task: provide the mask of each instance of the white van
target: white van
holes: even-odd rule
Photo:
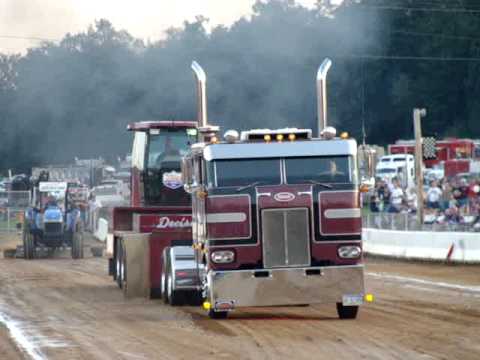
[[[386,181],[391,181],[392,178],[397,177],[400,181],[403,188],[409,188],[415,186],[415,173],[414,156],[410,154],[397,154],[395,155],[390,155],[382,156],[377,164],[375,174],[376,177]]]

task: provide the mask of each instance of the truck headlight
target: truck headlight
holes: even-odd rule
[[[338,248],[338,254],[340,258],[350,259],[354,259],[359,258],[362,252],[361,248],[358,246],[342,246]]]
[[[211,253],[211,260],[215,263],[220,264],[231,263],[235,260],[235,255],[233,251],[229,250],[223,250],[221,251],[215,251]]]

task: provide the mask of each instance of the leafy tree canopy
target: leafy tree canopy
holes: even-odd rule
[[[388,144],[400,138],[412,138],[412,107],[426,107],[429,115],[424,120],[424,133],[439,136],[480,137],[480,121],[476,119],[480,106],[476,98],[480,93],[480,39],[478,35],[480,28],[480,6],[473,0],[455,3],[445,0],[345,0],[340,7],[331,7],[329,0],[318,0],[315,9],[307,9],[290,0],[266,0],[255,3],[252,17],[240,19],[230,27],[218,26],[207,32],[208,19],[201,16],[179,28],[171,28],[162,41],[146,43],[115,27],[106,19],[98,20],[84,32],[66,35],[59,43],[46,42],[22,55],[0,55],[0,170],[10,168],[24,171],[37,164],[70,162],[74,157],[112,156],[128,153],[131,141],[124,128],[128,122],[149,119],[195,119],[195,87],[189,64],[196,59],[208,72],[209,120],[223,128],[281,127],[286,126],[316,128],[315,74],[320,63],[327,56],[334,60],[329,76],[329,122],[342,130],[347,130],[361,142],[364,126],[367,143]]]

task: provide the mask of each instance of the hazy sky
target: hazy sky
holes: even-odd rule
[[[172,26],[180,26],[184,20],[192,20],[199,14],[209,17],[211,25],[224,24],[228,25],[243,16],[250,14],[251,7],[255,0],[0,0],[0,52],[19,52],[37,44],[37,41],[7,38],[11,37],[34,37],[52,39],[61,39],[66,32],[74,33],[84,30],[97,19],[105,18],[111,21],[116,28],[126,29],[134,36],[140,38],[154,40],[161,38],[164,30]],[[307,6],[313,6],[316,0],[297,0],[297,3]],[[331,2],[338,2],[342,0],[335,0]]]

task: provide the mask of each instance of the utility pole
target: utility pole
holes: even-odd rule
[[[424,216],[424,208],[423,185],[423,175],[422,171],[423,165],[422,130],[421,129],[421,118],[426,116],[426,109],[414,108],[413,113],[414,128],[415,140],[415,167],[417,187],[417,217],[419,224],[423,224]]]
[[[364,66],[365,62],[363,59],[361,64],[362,80],[362,133],[363,141],[362,141],[364,148],[366,144],[366,138],[365,119],[365,75]]]

